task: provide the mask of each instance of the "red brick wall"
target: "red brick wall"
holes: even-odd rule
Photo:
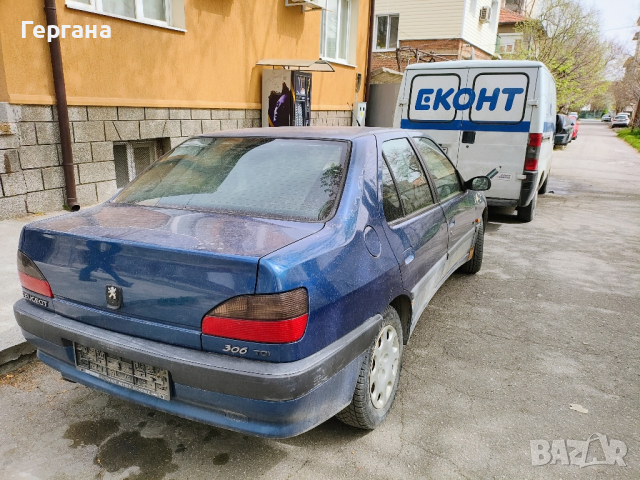
[[[400,47],[408,47],[419,50],[426,53],[433,53],[441,56],[431,57],[421,53],[420,62],[441,61],[465,59],[469,59],[471,55],[471,47],[467,43],[460,39],[441,39],[439,40],[404,40],[400,41]],[[382,67],[403,72],[407,65],[416,63],[416,57],[413,51],[400,51],[401,67],[398,66],[397,56],[395,51],[389,52],[374,52],[372,56],[372,71]],[[475,58],[480,60],[491,59],[490,55],[475,47]]]

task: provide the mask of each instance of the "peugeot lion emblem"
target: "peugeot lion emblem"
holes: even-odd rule
[[[107,285],[106,288],[106,296],[107,306],[112,309],[119,309],[122,305],[122,290],[119,286]]]

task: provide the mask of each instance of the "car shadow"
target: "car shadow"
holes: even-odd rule
[[[500,229],[502,224],[518,224],[523,222],[518,219],[515,209],[510,207],[489,207],[488,218],[488,222],[485,229],[485,233],[492,233]]]

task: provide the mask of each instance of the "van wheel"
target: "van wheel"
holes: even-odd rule
[[[481,221],[479,225],[478,231],[474,245],[472,258],[462,265],[458,270],[462,273],[474,274],[480,271],[482,263],[483,255],[484,233],[484,223]]]
[[[533,198],[528,206],[524,207],[518,207],[517,212],[517,218],[524,222],[531,222],[535,215],[535,211],[537,202],[538,192],[536,191]]]
[[[546,194],[547,190],[548,178],[549,180],[550,171],[548,175],[547,173],[547,176],[545,180],[538,191],[538,194]]]
[[[392,406],[398,387],[402,362],[403,346],[402,327],[398,313],[393,307],[388,306],[383,313],[383,321],[374,341],[367,351],[361,367],[358,379],[351,403],[335,417],[346,424],[363,429],[373,430],[383,422]]]

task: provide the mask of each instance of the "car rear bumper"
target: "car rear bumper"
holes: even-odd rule
[[[38,356],[43,362],[62,373],[63,377],[127,400],[187,418],[237,431],[266,437],[285,438],[303,433],[336,414],[351,401],[364,353],[373,340],[382,320],[380,314],[372,317],[347,335],[313,355],[299,361],[284,363],[263,362],[180,347],[113,332],[76,321],[20,300],[14,306],[15,317],[27,340],[38,348]],[[168,370],[170,377],[171,399],[167,401],[111,383],[76,369],[73,342],[131,360]]]

